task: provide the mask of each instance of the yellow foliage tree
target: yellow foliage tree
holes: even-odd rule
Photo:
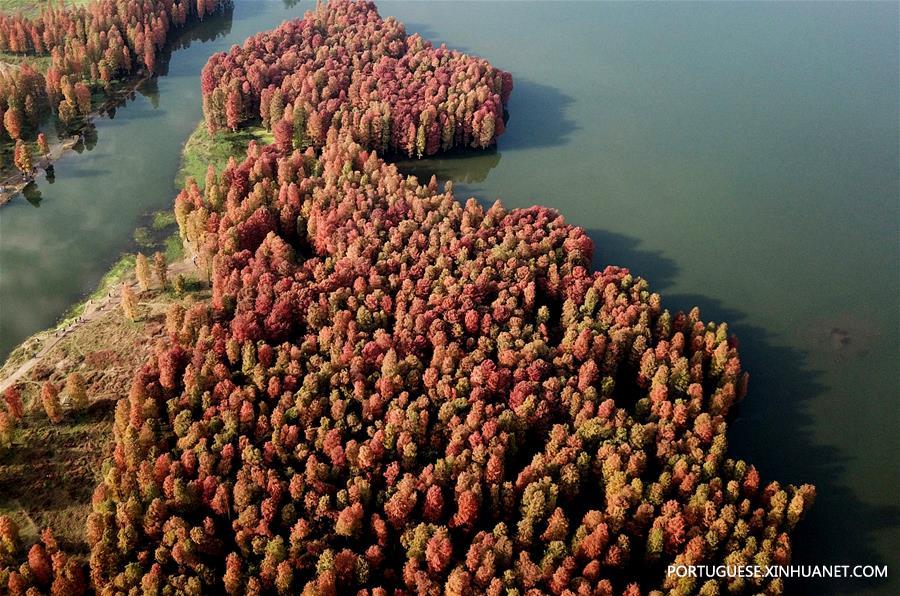
[[[15,420],[3,410],[0,410],[0,447],[10,447],[12,440],[12,434],[15,424]]]
[[[73,408],[80,410],[84,408],[88,405],[88,398],[86,388],[86,383],[84,378],[79,372],[72,372],[67,378],[65,390],[72,404]]]
[[[137,317],[138,303],[137,298],[134,292],[128,284],[123,283],[121,287],[121,299],[122,309],[125,316],[132,321],[136,321]]]
[[[62,421],[61,409],[59,401],[59,390],[52,382],[46,381],[43,385],[41,391],[41,398],[43,406],[48,417],[52,423],[57,424]]]
[[[147,259],[143,253],[138,253],[136,257],[135,266],[135,272],[140,290],[141,292],[145,292],[150,288],[151,278],[151,274],[149,264]]]
[[[162,289],[166,288],[168,282],[167,273],[167,261],[165,255],[161,252],[157,251],[154,255],[154,269]]]

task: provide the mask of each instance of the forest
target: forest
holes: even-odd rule
[[[169,307],[165,334],[115,407],[113,450],[94,493],[85,532],[91,554],[86,564],[65,552],[47,530],[37,544],[24,545],[13,519],[0,515],[0,583],[12,594],[520,594],[662,594],[783,593],[781,578],[727,578],[703,581],[664,575],[670,564],[785,564],[791,559],[791,533],[815,499],[815,488],[764,480],[752,464],[728,457],[728,423],[749,388],[737,341],[724,322],[703,321],[699,309],[671,313],[647,281],[616,265],[592,271],[593,243],[583,230],[547,207],[508,209],[454,196],[452,184],[404,176],[384,155],[425,156],[454,148],[491,146],[503,131],[503,110],[512,90],[512,76],[485,61],[407,36],[401,23],[380,17],[371,1],[336,0],[209,60],[201,78],[205,118],[210,134],[260,120],[275,133],[272,145],[251,142],[245,155],[184,184],[173,205],[180,237],[211,285],[211,298]],[[8,25],[18,52],[58,47],[40,19],[31,28]],[[60,418],[59,388],[46,383],[40,396],[49,419]],[[21,397],[10,388],[0,426],[21,417]],[[138,259],[138,279],[150,284],[151,262]],[[161,2],[162,15],[182,14],[185,6]],[[64,391],[81,399],[83,384],[76,377]],[[155,274],[166,285],[165,260],[156,259]],[[145,15],[148,1],[131,9]]]
[[[236,130],[242,123],[258,119],[276,135],[277,143],[302,148],[323,146],[330,128],[351,130],[354,139],[375,151],[421,157],[458,147],[487,148],[504,132],[504,107],[513,88],[512,75],[494,67],[485,60],[442,47],[436,48],[416,34],[407,36],[403,25],[394,19],[382,20],[373,4],[364,2],[336,2],[304,19],[287,22],[273,31],[261,33],[247,40],[244,45],[212,56],[203,71],[201,81],[205,119],[210,133],[224,129]]]

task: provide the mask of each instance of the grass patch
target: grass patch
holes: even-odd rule
[[[172,263],[180,261],[185,257],[184,247],[180,236],[178,232],[175,233],[167,237],[164,243],[165,247],[164,253],[168,262]]]
[[[97,300],[104,297],[111,288],[118,285],[133,271],[135,263],[135,254],[124,254],[120,258],[107,272],[102,278],[98,287],[89,297],[90,300]]]
[[[44,8],[51,4],[51,0],[0,0],[0,12],[8,14],[14,14],[20,12],[25,16],[30,17],[35,17],[39,15]],[[65,5],[67,9],[75,6],[88,4],[90,0],[66,0]],[[59,5],[58,0],[52,0],[53,4]]]
[[[108,452],[112,431],[112,401],[96,402],[85,412],[68,413],[59,425],[50,424],[42,412],[29,413],[13,435],[13,447],[7,450],[0,459],[0,482],[5,489],[0,497],[0,514],[10,515],[16,520],[26,541],[36,540],[39,529],[48,525],[65,548],[71,549],[77,554],[86,554],[87,550],[84,541],[84,526],[90,510],[90,498],[94,487],[99,479],[103,459]]]
[[[176,224],[176,219],[173,210],[165,210],[153,213],[151,226],[154,231],[161,231]]]
[[[0,52],[0,61],[12,65],[19,65],[27,62],[37,71],[45,74],[51,64],[51,57],[47,55],[38,56],[34,55],[27,55],[4,52]]]
[[[176,177],[176,186],[181,188],[188,177],[193,177],[202,188],[205,182],[208,165],[212,164],[217,172],[221,172],[227,164],[231,156],[239,157],[244,154],[249,143],[254,140],[263,144],[271,144],[274,139],[272,133],[261,127],[251,127],[234,132],[226,131],[210,136],[202,120],[186,142],[182,154],[182,166]]]
[[[136,258],[134,254],[123,254],[111,267],[103,276],[96,290],[83,302],[73,306],[65,313],[56,328],[64,326],[70,321],[83,313],[87,302],[103,299],[111,289],[118,285],[128,276],[133,272]]]

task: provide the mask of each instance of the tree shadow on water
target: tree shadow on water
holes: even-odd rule
[[[467,51],[466,49],[457,45],[452,45],[441,39],[439,34],[434,28],[427,24],[414,22],[404,22],[405,31],[407,35],[419,34],[424,39],[432,42],[435,47],[439,47],[443,42],[450,49],[458,51],[472,55],[472,52]],[[386,18],[391,15],[381,15]]]
[[[874,545],[874,533],[889,528],[897,528],[900,523],[900,508],[876,506],[863,502],[844,480],[853,462],[835,446],[821,443],[814,437],[814,421],[810,413],[826,388],[821,381],[821,372],[811,369],[806,352],[777,342],[765,328],[748,323],[746,314],[701,294],[663,295],[663,304],[671,310],[684,310],[698,306],[705,321],[728,322],[730,331],[739,338],[742,367],[750,373],[749,393],[738,408],[736,417],[728,425],[729,454],[756,465],[765,483],[777,479],[782,485],[812,483],[817,489],[817,501],[807,516],[798,526],[793,538],[793,563],[806,565],[849,564],[883,565],[888,563]],[[787,594],[819,594],[852,593],[875,590],[890,593],[885,579],[825,579],[796,578],[786,580]]]
[[[641,243],[639,239],[606,230],[596,229],[584,230],[594,243],[594,253],[592,261],[592,268],[601,270],[608,265],[612,265],[628,268],[633,275],[642,277],[648,281],[653,291],[662,291],[669,287],[673,282],[678,272],[678,268],[675,262],[658,251],[640,248]]]
[[[137,92],[148,100],[154,110],[159,108],[160,100],[159,80],[157,76],[153,76],[143,81],[135,89]]]
[[[176,33],[171,40],[167,42],[157,59],[157,65],[156,74],[162,76],[167,75],[170,61],[173,53],[179,50],[190,48],[193,42],[197,41],[205,43],[228,35],[232,30],[234,8],[232,4],[198,22],[193,22]]]
[[[494,146],[486,150],[455,150],[420,159],[400,159],[393,162],[401,173],[414,176],[423,184],[427,184],[433,174],[440,184],[452,179],[455,184],[470,184],[483,182],[488,176],[491,170],[499,164],[501,155]]]
[[[567,116],[567,109],[574,103],[574,99],[553,86],[518,77],[513,73],[513,89],[507,106],[508,118],[505,131],[498,141],[501,150],[510,150],[532,148],[544,148],[564,145],[569,141],[571,134],[578,130],[576,123]]]
[[[401,21],[405,29],[407,36],[418,34],[426,41],[431,43],[435,49],[443,45],[449,50],[475,57],[479,57],[491,61],[486,52],[482,51],[477,51],[467,46],[460,45],[459,43],[443,38],[441,33],[430,25],[425,23],[405,21],[401,17]],[[382,18],[386,18],[392,15],[382,13]],[[494,66],[502,68],[502,65],[492,63]]]
[[[812,483],[817,488],[817,500],[805,519],[800,522],[793,536],[793,563],[806,565],[843,564],[886,565],[885,554],[875,549],[875,533],[900,526],[900,507],[883,507],[865,503],[845,481],[854,462],[833,445],[824,444],[815,438],[812,411],[827,388],[821,380],[822,372],[812,369],[806,352],[779,342],[766,328],[749,323],[746,313],[700,293],[674,294],[665,292],[675,281],[679,268],[676,262],[656,251],[642,249],[640,240],[613,232],[595,229],[586,231],[595,244],[593,266],[598,269],[610,264],[629,268],[634,274],[646,278],[654,291],[661,291],[664,307],[674,312],[699,307],[704,321],[728,322],[730,332],[739,337],[742,365],[751,375],[748,395],[738,408],[728,430],[729,454],[756,465],[765,483],[777,479],[782,485]],[[820,579],[798,578],[786,580],[786,594],[826,594],[870,592],[891,593],[894,581],[889,574],[888,579]]]

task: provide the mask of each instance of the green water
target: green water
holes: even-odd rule
[[[395,15],[426,37],[485,56],[515,75],[508,130],[494,152],[404,165],[408,170],[457,179],[457,192],[490,201],[501,196],[508,208],[539,203],[558,208],[570,221],[588,229],[597,244],[595,263],[624,265],[650,280],[670,307],[700,306],[706,319],[726,320],[740,337],[745,368],[751,372],[751,390],[730,432],[732,452],[757,464],[765,478],[819,486],[818,504],[797,533],[794,560],[799,563],[889,564],[889,579],[789,583],[793,593],[900,593],[900,547],[898,369],[900,358],[900,249],[897,3],[844,4],[704,3],[697,4],[381,2],[382,15]],[[149,97],[139,95],[111,119],[98,120],[95,149],[59,161],[53,186],[39,180],[40,207],[19,199],[0,210],[0,352],[4,353],[27,335],[52,323],[73,302],[96,284],[106,266],[130,246],[132,233],[145,213],[170,205],[180,146],[200,116],[199,71],[207,56],[308,7],[306,2],[287,9],[282,3],[238,1],[231,21],[206,24],[206,37],[218,29],[221,36],[174,52],[168,70]]]
[[[104,271],[125,251],[137,250],[132,234],[138,226],[147,225],[150,212],[170,208],[175,195],[174,176],[179,165],[181,146],[202,117],[199,74],[210,53],[225,50],[256,32],[274,27],[284,20],[303,13],[306,8],[300,4],[288,9],[283,2],[237,2],[232,13],[213,17],[183,33],[175,43],[165,74],[141,86],[133,99],[116,110],[113,118],[106,117],[95,120],[95,130],[81,154],[70,152],[54,164],[55,181],[51,185],[42,174],[27,194],[0,208],[0,358],[4,356],[25,337],[52,324],[72,304],[95,288]]]

